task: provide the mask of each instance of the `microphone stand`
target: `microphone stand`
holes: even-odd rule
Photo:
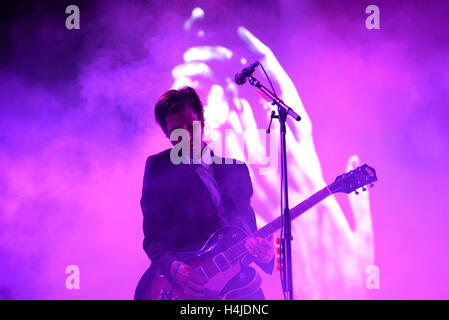
[[[274,115],[274,110],[271,114],[269,126],[266,133],[270,133],[271,122],[273,118],[279,119],[280,125],[281,159],[281,196],[281,207],[282,227],[280,249],[281,262],[283,260],[281,271],[282,279],[282,285],[284,292],[284,298],[288,300],[293,300],[292,258],[291,249],[292,234],[291,229],[291,220],[289,208],[288,197],[287,153],[286,138],[286,124],[287,116],[293,117],[296,121],[300,121],[301,117],[292,109],[285,104],[275,93],[273,93],[264,86],[254,77],[250,75],[248,78],[250,84],[255,87],[272,100],[272,105],[276,105],[278,110],[278,115]]]

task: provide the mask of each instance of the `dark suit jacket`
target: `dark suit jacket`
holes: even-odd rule
[[[170,279],[170,265],[175,258],[167,252],[172,251],[196,251],[201,248],[213,232],[224,225],[237,225],[243,228],[249,233],[257,231],[255,215],[250,203],[253,191],[250,176],[246,164],[235,164],[235,160],[230,159],[234,164],[227,164],[224,158],[216,157],[223,164],[212,164],[214,172],[225,210],[225,221],[219,218],[219,215],[207,188],[195,171],[195,167],[201,164],[184,164],[174,165],[170,159],[170,148],[160,153],[152,156],[147,159],[143,182],[141,205],[144,219],[143,224],[144,236],[143,247],[152,263],[152,267],[156,265],[161,273]],[[268,264],[259,264],[265,272],[271,273],[274,265],[274,259]]]

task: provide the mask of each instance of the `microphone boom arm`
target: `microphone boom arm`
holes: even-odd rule
[[[297,121],[301,121],[301,118],[293,109],[288,106],[276,95],[268,89],[263,85],[257,79],[251,75],[249,76],[248,77],[249,83],[260,90],[268,97],[272,100],[272,105],[276,105],[279,107],[284,109],[287,113],[289,115],[294,119]]]

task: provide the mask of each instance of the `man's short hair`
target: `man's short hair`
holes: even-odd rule
[[[204,121],[204,108],[202,103],[198,95],[194,89],[190,87],[186,86],[178,90],[173,89],[168,91],[161,96],[156,104],[155,109],[155,117],[157,121],[166,135],[168,136],[167,129],[166,117],[173,114],[184,111],[189,107],[193,109],[193,110],[202,124]]]

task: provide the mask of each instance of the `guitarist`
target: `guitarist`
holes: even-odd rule
[[[141,201],[144,236],[143,247],[152,264],[140,280],[135,293],[135,299],[145,299],[146,286],[148,278],[155,274],[163,275],[169,281],[175,280],[190,295],[200,298],[204,295],[207,280],[187,264],[177,260],[170,252],[194,252],[201,248],[213,232],[222,227],[229,225],[239,226],[248,233],[257,231],[255,215],[250,203],[253,191],[251,179],[246,164],[216,156],[203,140],[204,118],[203,105],[194,89],[187,87],[177,90],[171,90],[162,95],[155,106],[155,118],[166,135],[169,139],[174,129],[183,129],[187,131],[190,139],[190,154],[176,153],[184,160],[179,164],[173,164],[173,148],[149,157],[146,162]],[[273,240],[249,237],[245,242],[245,246],[249,253],[254,256],[254,261],[267,273],[271,273],[274,266],[274,255]],[[191,161],[198,147],[193,143],[195,122],[201,124],[195,134],[199,134],[202,154],[201,160]],[[264,299],[264,295],[260,287],[255,293],[244,299]],[[171,142],[175,147],[180,140]]]

